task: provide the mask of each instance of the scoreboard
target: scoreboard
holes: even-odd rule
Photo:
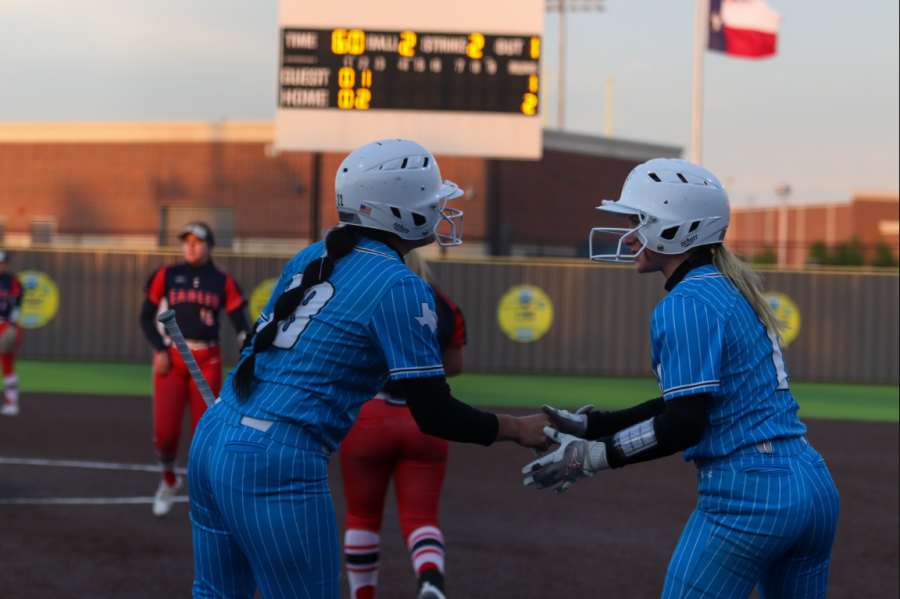
[[[281,108],[337,108],[343,110],[415,110],[514,113],[537,118],[541,43],[540,36],[487,34],[479,32],[464,34],[411,31],[368,31],[350,28],[337,28],[330,30],[283,29],[282,39],[279,99]]]
[[[427,4],[415,0],[279,0],[279,60],[276,107],[275,149],[324,152],[349,152],[365,143],[391,137],[413,139],[437,154],[505,158],[537,159],[542,155],[540,59],[544,0],[433,0]]]

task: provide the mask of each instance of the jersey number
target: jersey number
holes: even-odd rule
[[[332,284],[326,281],[312,287],[306,291],[303,300],[295,311],[288,319],[280,321],[275,325],[280,327],[273,343],[274,346],[283,349],[291,349],[296,343],[311,321],[313,317],[321,311],[334,295],[335,290]],[[298,283],[300,277],[296,277]]]

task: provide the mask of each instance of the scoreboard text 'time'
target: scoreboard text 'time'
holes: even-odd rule
[[[316,29],[285,28],[281,30],[281,59],[279,105],[281,109],[302,108],[336,109],[350,111],[395,110],[506,113],[534,116],[538,114],[539,64],[541,41],[539,36],[494,35],[475,32],[467,34],[406,31],[390,32],[343,28],[326,30]]]

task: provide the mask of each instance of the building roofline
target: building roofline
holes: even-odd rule
[[[861,190],[854,190],[852,193],[852,199],[854,202],[858,201],[877,202],[900,203],[900,192],[896,191]]]
[[[0,122],[0,144],[106,143],[200,143],[204,142],[259,143],[272,143],[274,139],[274,120],[223,121],[121,121],[99,122]],[[552,130],[543,130],[543,150],[608,158],[643,161],[661,157],[679,158],[683,148],[672,146]]]
[[[543,133],[543,147],[545,151],[552,151],[608,158],[614,158],[626,160],[634,160],[643,162],[655,158],[681,158],[683,149],[679,147],[585,134],[545,129]]]
[[[0,144],[101,143],[141,143],[218,142],[271,143],[274,138],[274,121],[228,121],[139,121],[105,122],[0,122]]]

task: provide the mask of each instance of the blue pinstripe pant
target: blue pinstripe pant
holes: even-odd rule
[[[688,523],[667,571],[663,599],[746,599],[757,584],[761,599],[823,599],[826,593],[830,560],[839,510],[839,496],[824,460],[801,437],[789,440],[774,441],[774,454],[762,455],[753,446],[721,460],[697,463],[701,497],[697,508]]]
[[[328,457],[317,443],[308,438],[301,428],[287,423],[275,423],[266,433],[240,424],[241,416],[221,401],[208,410],[198,426],[191,448],[188,473],[193,531],[195,569],[194,598],[251,599],[257,587],[265,599],[339,599],[340,558],[335,512],[327,481]]]

